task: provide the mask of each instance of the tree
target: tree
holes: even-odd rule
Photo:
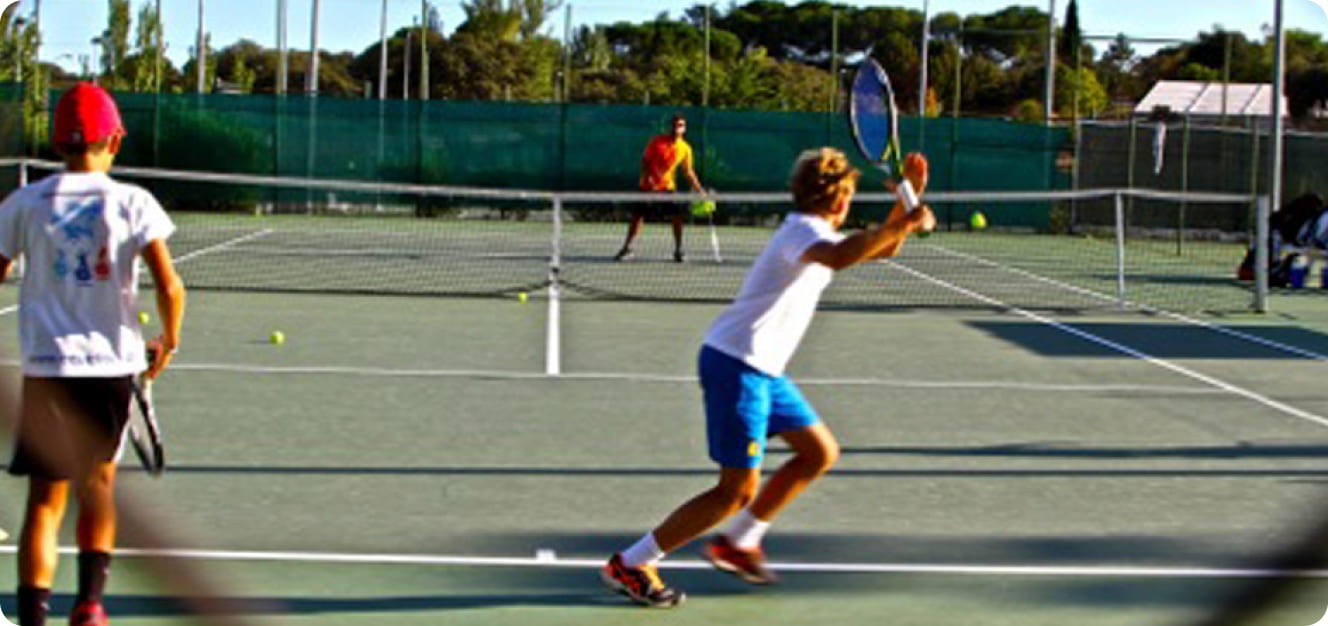
[[[97,39],[101,50],[102,83],[109,89],[123,89],[131,84],[130,73],[124,65],[129,55],[129,35],[131,28],[129,0],[108,0],[108,26]]]
[[[1070,0],[1066,10],[1066,14],[1058,50],[1059,57],[1068,62],[1075,62],[1079,55],[1083,42],[1083,36],[1080,25],[1078,14],[1077,0]]]
[[[515,41],[522,32],[523,20],[523,9],[512,1],[505,6],[503,0],[468,0],[461,3],[466,19],[459,28],[459,32],[491,38],[500,41]]]
[[[205,53],[204,82],[204,92],[209,93],[214,89],[217,73],[218,56],[212,46],[210,33],[204,33],[203,46]],[[198,54],[196,53],[181,67],[184,83],[177,89],[189,92],[195,91],[196,82],[198,59]],[[294,55],[292,55],[292,67],[303,67],[294,64]]]
[[[162,85],[158,77],[165,74],[165,66],[169,63],[164,57],[165,48],[162,23],[154,4],[146,2],[138,13],[138,17],[133,59],[127,59],[131,64],[129,88],[137,92],[155,92],[160,90]],[[162,67],[158,67],[159,61]]]
[[[1110,102],[1106,91],[1098,80],[1096,74],[1090,67],[1076,68],[1067,64],[1058,64],[1056,82],[1056,96],[1057,112],[1062,119],[1073,120],[1076,116],[1094,118],[1106,110]]]

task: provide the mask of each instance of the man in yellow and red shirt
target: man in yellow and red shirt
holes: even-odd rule
[[[676,191],[676,171],[681,168],[695,192],[705,193],[693,167],[693,154],[690,146],[684,139],[688,123],[680,114],[672,118],[672,133],[654,136],[647,145],[642,158],[639,186],[642,191],[670,194]],[[647,205],[633,211],[625,242],[615,258],[618,262],[634,257],[632,245],[639,235],[645,218],[651,214],[670,214],[675,245],[674,260],[681,263],[685,260],[682,244],[682,231],[686,213],[685,205],[670,201],[663,201]]]

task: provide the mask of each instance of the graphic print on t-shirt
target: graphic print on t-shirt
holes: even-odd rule
[[[100,197],[81,201],[71,201],[53,214],[48,229],[56,243],[57,251],[53,269],[56,276],[63,278],[69,276],[72,262],[72,276],[78,284],[90,284],[94,278],[104,281],[110,278],[110,267],[107,247],[104,242],[98,242],[98,227],[104,212],[104,200]]]

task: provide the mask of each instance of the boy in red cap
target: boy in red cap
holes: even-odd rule
[[[131,400],[131,376],[140,371],[153,378],[167,366],[179,343],[185,293],[165,241],[176,228],[153,196],[141,188],[114,181],[107,175],[119,150],[124,131],[116,104],[106,90],[81,82],[62,96],[55,110],[53,144],[65,161],[65,170],[14,192],[0,204],[0,277],[7,277],[13,262],[22,255],[26,260],[20,291],[19,324],[23,375],[21,411],[9,473],[29,478],[29,492],[18,554],[18,618],[23,626],[44,626],[58,558],[57,538],[71,487],[78,502],[78,595],[68,623],[77,626],[97,626],[109,623],[102,601],[117,529],[113,491],[117,458]],[[145,346],[136,311],[139,256],[153,275],[163,333]],[[151,364],[147,362],[150,347],[156,356]]]

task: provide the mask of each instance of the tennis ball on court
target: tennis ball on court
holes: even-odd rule
[[[283,332],[278,330],[271,333],[269,339],[271,344],[276,345],[280,345],[284,344],[285,340],[285,336]]]
[[[525,291],[517,293],[517,300],[521,303],[525,304],[528,300],[528,295]]]
[[[987,217],[980,211],[974,211],[970,217],[970,225],[972,229],[977,230],[985,229],[988,225]]]
[[[148,324],[151,319],[150,315],[146,312],[138,312],[138,319],[141,324]]]

